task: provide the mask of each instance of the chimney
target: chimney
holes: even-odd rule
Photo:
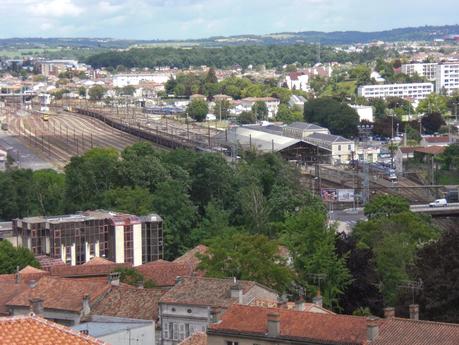
[[[367,335],[369,342],[371,342],[375,340],[378,336],[379,335],[379,331],[378,318],[374,317],[375,316],[371,316],[367,318]]]
[[[295,302],[295,309],[298,311],[304,311],[305,309],[305,302],[303,296],[299,296],[301,297]]]
[[[120,273],[118,272],[111,272],[109,275],[109,281],[112,286],[119,286],[120,284]]]
[[[384,309],[384,318],[388,319],[390,318],[394,318],[395,316],[395,308],[391,307],[387,307],[385,308]]]
[[[317,289],[317,294],[312,300],[312,302],[316,305],[320,307],[323,307],[323,299],[321,295],[320,288],[318,291]]]
[[[242,288],[239,283],[235,280],[234,284],[231,285],[230,290],[230,297],[233,298],[237,299],[239,304],[242,304],[243,302],[243,293]]]
[[[419,320],[419,305],[417,304],[411,304],[410,306],[409,304],[409,309],[410,319],[415,320]]]
[[[85,316],[89,315],[91,310],[90,307],[90,298],[89,294],[84,294],[82,301],[82,312],[83,316]]]
[[[39,298],[34,298],[29,300],[31,312],[32,312],[36,315],[39,316],[43,315],[44,309],[43,303],[43,299]]]
[[[30,288],[35,288],[37,285],[37,281],[35,280],[30,280],[28,284]]]
[[[280,317],[279,313],[269,313],[267,316],[267,322],[268,336],[273,337],[278,337],[280,334]]]

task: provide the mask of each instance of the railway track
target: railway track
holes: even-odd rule
[[[9,116],[9,131],[20,138],[24,143],[33,148],[36,154],[49,161],[61,168],[69,161],[72,156],[79,155],[94,147],[109,148],[113,148],[121,150],[139,140],[139,138],[121,131],[113,128],[96,119],[79,116],[75,114],[63,112],[59,112],[50,116],[48,121],[43,121],[39,115],[19,116]]]

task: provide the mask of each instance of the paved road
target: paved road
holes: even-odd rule
[[[17,138],[13,135],[5,131],[0,130],[0,147],[4,150],[8,152],[18,164],[19,167],[22,168],[35,170],[44,169],[56,169],[51,163],[40,158],[36,155],[25,145]]]

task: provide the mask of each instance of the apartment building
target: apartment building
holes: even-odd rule
[[[94,257],[103,257],[117,263],[129,263],[136,267],[146,262],[157,260],[163,258],[163,237],[162,220],[156,213],[143,217],[100,210],[83,212],[79,214],[49,217],[31,217],[13,220],[13,235],[18,246],[28,247],[36,256],[46,255],[52,258],[60,259],[65,263],[72,265],[78,265],[89,261]]]
[[[411,77],[417,74],[418,75],[424,77],[428,80],[431,81],[435,81],[436,79],[436,70],[438,63],[413,63],[409,64],[402,64],[401,68],[401,72]]]
[[[136,86],[144,82],[152,82],[156,84],[164,84],[170,79],[170,74],[164,73],[156,73],[154,74],[120,74],[113,76],[112,82],[114,87],[124,87],[130,85]]]
[[[449,95],[450,95],[454,92],[459,90],[459,63],[443,63],[445,64],[440,64],[436,66],[436,71],[435,88],[437,93],[444,92]]]
[[[363,85],[358,88],[358,96],[368,98],[375,98],[398,97],[408,99],[413,101],[420,100],[425,98],[434,91],[434,85],[431,83],[408,83],[404,84],[393,84],[371,85]]]

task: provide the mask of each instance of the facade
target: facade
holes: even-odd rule
[[[209,323],[216,314],[222,312],[233,304],[248,304],[256,298],[277,302],[278,294],[272,290],[254,282],[248,281],[238,281],[231,279],[203,278],[204,277],[182,277],[179,282],[162,297],[159,306],[159,313],[161,322],[162,338],[162,345],[174,345],[197,332],[205,332]]]
[[[393,84],[371,85],[363,85],[358,88],[358,96],[368,98],[375,98],[398,97],[409,99],[413,101],[420,100],[425,98],[434,91],[434,85],[431,83],[408,83],[404,84]]]
[[[417,74],[419,76],[424,77],[428,80],[431,81],[435,81],[436,77],[436,69],[438,64],[436,63],[412,63],[410,64],[402,64],[401,68],[401,72],[411,77]]]
[[[347,164],[352,158],[353,152],[355,152],[355,143],[351,140],[345,138],[341,136],[316,132],[304,138],[304,141],[313,144],[331,151],[330,158],[331,164]]]
[[[284,80],[287,86],[290,90],[300,90],[308,92],[310,91],[309,80],[309,76],[307,73],[297,72],[293,72],[287,75],[286,74],[285,80]]]
[[[170,75],[162,73],[160,74],[120,74],[113,76],[112,82],[114,87],[124,87],[130,85],[136,86],[144,82],[150,82],[163,85],[169,80]]]
[[[436,66],[436,77],[435,84],[437,93],[444,92],[449,95],[458,90],[459,90],[459,63],[443,63],[445,64],[440,64]]]
[[[303,122],[294,122],[283,128],[283,135],[289,137],[299,139],[303,139],[314,133],[330,134],[329,129],[314,124]]]
[[[359,120],[362,121],[374,122],[373,112],[373,108],[372,106],[356,105],[348,105],[355,110],[359,116]]]
[[[72,265],[79,265],[89,261],[94,257],[101,257],[106,258],[116,263],[129,263],[136,267],[144,262],[161,259],[163,255],[163,243],[162,220],[157,214],[142,217],[99,210],[97,211],[87,211],[79,214],[51,217],[31,217],[13,220],[13,233],[19,246],[28,247],[36,256],[47,255],[52,258],[60,259],[65,263]]]

